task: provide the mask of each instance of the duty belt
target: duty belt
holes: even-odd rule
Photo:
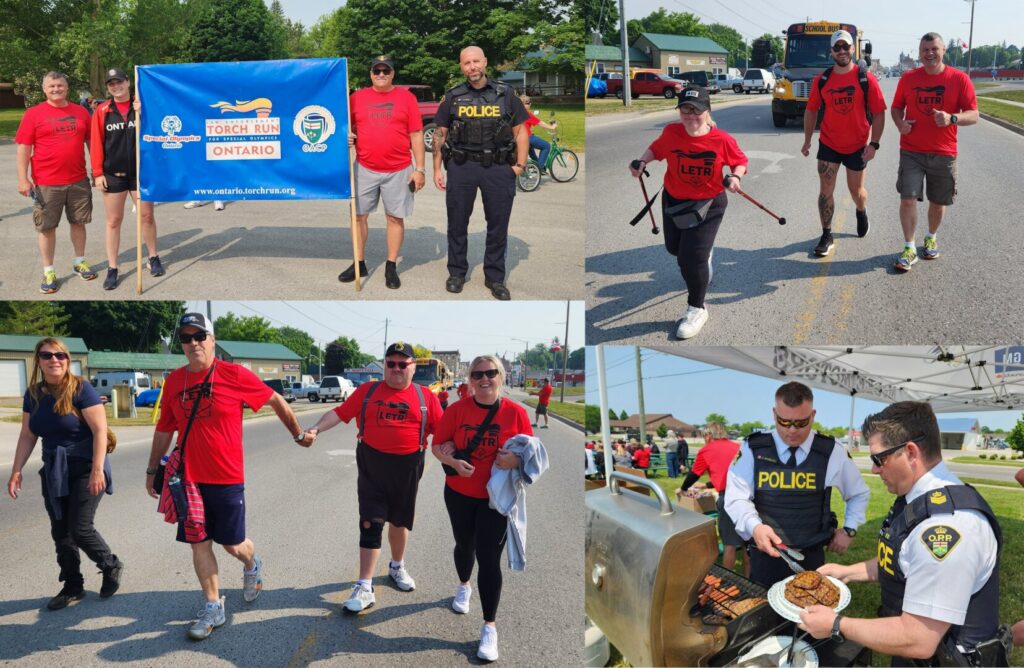
[[[452,159],[456,164],[461,165],[467,161],[479,162],[485,167],[489,167],[493,164],[515,164],[509,161],[513,156],[511,148],[501,148],[493,150],[473,151],[465,150],[452,147],[446,144],[442,149],[442,154],[445,160]]]

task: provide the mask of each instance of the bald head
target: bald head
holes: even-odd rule
[[[486,84],[486,74],[487,60],[482,49],[477,46],[466,46],[460,53],[460,69],[471,85],[476,88],[480,88]]]
[[[486,60],[485,54],[481,48],[473,44],[462,49],[460,53],[460,64],[469,56],[470,56]]]

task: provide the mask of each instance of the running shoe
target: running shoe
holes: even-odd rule
[[[73,272],[86,281],[94,280],[97,276],[96,272],[91,269],[88,263],[83,260],[73,266]]]
[[[50,294],[54,293],[58,290],[59,286],[56,273],[53,269],[48,271],[44,271],[44,276],[40,287],[40,291],[45,294]]]
[[[484,624],[481,630],[481,635],[477,655],[481,659],[485,661],[491,662],[498,659],[497,633],[495,627],[487,624]]]
[[[206,205],[206,201],[190,201],[185,203],[183,208],[188,209],[198,208]]]
[[[699,308],[689,305],[678,327],[676,334],[677,338],[682,339],[686,339],[691,338],[697,335],[708,320],[708,312],[706,308]]]
[[[219,211],[223,211],[225,209],[225,205],[223,201],[215,201],[214,204],[215,210]]]
[[[361,584],[356,583],[353,587],[350,595],[343,605],[344,609],[350,612],[358,612],[372,607],[375,603],[375,596],[372,589],[364,589]]]
[[[158,277],[165,274],[165,270],[158,255],[149,258],[149,264],[150,272],[153,277]]]
[[[259,595],[262,589],[263,584],[262,577],[262,561],[258,556],[254,558],[255,562],[255,570],[251,573],[243,569],[243,597],[246,602],[253,602]]]
[[[469,610],[470,601],[473,589],[470,585],[459,584],[451,606],[456,613],[463,614],[467,614]]]
[[[118,281],[118,268],[108,268],[107,270],[105,279],[103,285],[103,290],[113,290],[117,287]]]
[[[866,210],[856,210],[857,230],[858,237],[865,237],[869,229],[869,224]]]
[[[819,257],[827,257],[834,247],[834,239],[831,230],[825,230],[822,235],[818,243],[814,249],[814,254]]]
[[[919,260],[915,249],[913,248],[904,247],[903,250],[896,260],[895,267],[897,270],[905,272],[910,270],[911,266]]]
[[[218,602],[207,602],[204,609],[199,617],[188,630],[188,635],[191,639],[198,640],[202,640],[207,638],[211,635],[213,630],[221,626],[226,622],[225,605],[225,598],[222,596]]]
[[[69,586],[66,583],[59,593],[52,598],[47,604],[48,610],[59,610],[67,607],[70,602],[82,599],[85,595],[84,588],[80,585],[76,588]]]
[[[932,260],[939,257],[939,252],[937,246],[937,239],[932,236],[925,236],[923,251],[923,258],[926,260]]]
[[[399,589],[403,591],[411,591],[415,589],[415,582],[408,573],[403,564],[402,566],[394,567],[389,565],[389,576],[396,584]]]

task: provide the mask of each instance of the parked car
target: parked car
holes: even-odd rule
[[[743,93],[743,77],[738,75],[732,75],[724,73],[716,74],[716,80],[721,90],[731,90],[735,93]]]
[[[322,401],[326,402],[330,399],[340,402],[346,400],[351,393],[355,388],[354,384],[347,378],[340,376],[324,376],[321,381],[318,390],[315,395],[311,394],[307,398],[312,402]]]
[[[294,402],[295,398],[292,392],[291,386],[280,379],[270,379],[262,381],[277,393],[283,396],[288,403]]]
[[[630,82],[630,89],[632,97],[638,97],[642,95],[658,95],[670,100],[682,90],[683,85],[680,81],[660,72],[637,72]],[[609,78],[607,81],[609,93],[614,93],[619,99],[623,98],[623,79],[615,79]]]
[[[708,71],[689,71],[675,74],[673,78],[686,82],[687,85],[692,84],[707,88],[710,94],[719,93],[721,89],[713,73]]]
[[[147,389],[138,394],[135,399],[135,407],[153,407],[155,406],[160,394],[160,389]]]
[[[133,371],[120,371],[118,372],[98,372],[91,381],[100,396],[110,398],[112,388],[117,387],[127,387],[133,396],[141,391],[151,388],[151,379],[149,375],[141,372]]]
[[[745,94],[752,92],[763,93],[771,93],[776,83],[776,78],[770,70],[759,68],[750,68],[745,73],[743,78],[742,87]]]
[[[428,85],[410,84],[404,85],[396,84],[396,87],[407,89],[416,97],[423,124],[423,137],[427,152],[432,152],[432,144],[434,132],[436,128],[434,121],[439,104],[432,89]]]

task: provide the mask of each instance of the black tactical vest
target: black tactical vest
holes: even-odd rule
[[[515,142],[511,130],[512,113],[509,98],[512,90],[505,84],[489,81],[487,85],[481,90],[474,89],[467,83],[460,84],[446,93],[444,98],[449,106],[451,121],[448,142],[452,148],[470,152],[491,151],[510,148]]]
[[[997,519],[988,504],[973,487],[965,484],[948,486],[922,494],[909,504],[899,497],[880,528],[878,547],[878,572],[881,594],[880,617],[901,615],[907,576],[900,570],[899,557],[902,544],[918,524],[931,517],[951,514],[956,510],[974,510],[983,514],[992,528],[1000,551],[1002,544],[1001,530]],[[970,599],[964,623],[960,626],[951,626],[947,633],[968,652],[979,643],[995,636],[999,623],[999,556],[989,580]],[[936,530],[922,537],[937,558],[942,559],[962,540],[971,540],[973,536],[962,536],[953,529],[936,524]]]
[[[780,461],[772,434],[762,433],[749,436],[748,441],[754,461],[754,504],[760,518],[775,531],[787,546],[799,549],[813,548],[830,541],[836,527],[830,507],[831,488],[825,485],[828,462],[836,440],[816,433],[808,455],[803,463],[792,468]]]

